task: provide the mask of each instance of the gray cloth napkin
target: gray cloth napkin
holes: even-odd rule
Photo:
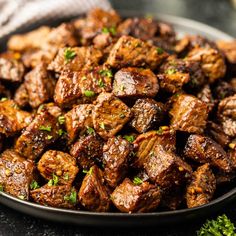
[[[5,36],[6,36],[21,27],[26,27],[31,24],[40,22],[43,20],[51,20],[60,19],[77,16],[81,14],[86,12],[92,8],[99,7],[107,10],[111,8],[111,6],[108,0],[0,0],[0,39]]]

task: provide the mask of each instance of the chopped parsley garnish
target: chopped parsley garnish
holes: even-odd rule
[[[38,184],[35,180],[33,180],[30,185],[30,189],[33,190],[34,190],[40,187]]]
[[[46,131],[50,132],[52,130],[51,126],[41,126],[40,125],[39,130]]]
[[[131,136],[127,135],[124,135],[124,139],[128,140],[127,141],[132,143],[135,139],[134,136],[130,135]]]
[[[177,72],[176,69],[172,68],[168,69],[165,71],[166,74],[171,75],[176,73]]]
[[[18,198],[22,200],[25,200],[25,196],[21,195],[19,195]]]
[[[103,76],[106,76],[110,78],[113,77],[113,74],[111,70],[107,69],[105,69],[107,70],[103,69],[99,71],[99,74]]]
[[[156,48],[158,54],[160,55],[163,54],[164,50],[162,48],[158,47],[157,46],[157,50]]]
[[[163,131],[162,127],[159,127],[158,131],[157,129],[157,134],[161,135],[163,132]]]
[[[90,174],[91,176],[92,172],[92,169],[93,171],[92,166],[89,170],[85,170],[85,168],[82,172],[86,174]]]
[[[47,135],[46,139],[49,140],[50,140],[54,137],[51,135]]]
[[[68,195],[64,196],[64,200],[66,201],[70,201],[73,205],[74,204],[77,202],[77,194],[75,190],[71,191],[71,193],[68,197]]]
[[[133,182],[135,185],[139,185],[142,184],[143,181],[138,177],[134,177]]]
[[[45,105],[43,104],[39,106],[38,111],[39,112],[40,112],[44,109]]]
[[[218,216],[216,220],[207,220],[206,222],[200,229],[197,233],[197,236],[234,236],[236,235],[235,228],[234,224],[232,223],[228,217],[225,214],[221,216]]]
[[[90,90],[85,90],[84,93],[85,96],[88,97],[94,97],[95,96],[95,92]]]
[[[65,122],[65,117],[61,115],[61,116],[58,117],[58,121],[60,125],[64,124]]]
[[[88,77],[84,76],[80,79],[83,81],[87,79],[87,78]]]
[[[64,52],[64,57],[66,61],[67,64],[70,60],[71,60],[75,58],[76,54],[77,55],[75,51],[70,48],[66,48]]]
[[[65,173],[63,179],[65,180],[69,180],[69,174],[67,173]]]
[[[53,178],[49,180],[48,185],[49,186],[56,186],[58,184],[59,180],[59,179],[57,175],[53,174],[52,177]]]
[[[58,131],[59,136],[63,136],[61,135],[66,134],[66,132],[64,130],[60,129]]]
[[[87,127],[87,132],[89,135],[94,134],[95,134],[95,130],[93,128],[89,127]]]
[[[102,79],[101,78],[98,80],[98,84],[100,88],[106,87],[105,86],[105,85]]]
[[[108,27],[103,27],[102,29],[102,33],[108,33],[106,34],[110,33],[114,36],[115,36],[117,32],[116,33],[116,28],[114,27],[106,28]]]
[[[4,97],[0,99],[2,100],[0,101],[5,101],[9,99],[5,97]]]
[[[3,187],[4,186],[0,185],[0,192],[3,192]]]
[[[104,129],[105,131],[105,125],[103,121],[102,123],[99,124],[101,125],[99,125],[101,129]]]

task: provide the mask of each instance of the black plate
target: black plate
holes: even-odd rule
[[[18,199],[0,191],[0,203],[19,211],[33,216],[59,222],[70,223],[78,225],[101,226],[117,226],[121,227],[126,226],[141,226],[160,225],[176,223],[191,220],[212,214],[214,212],[218,211],[231,201],[236,198],[236,190],[234,182],[232,185],[223,189],[221,196],[207,204],[202,206],[190,209],[185,209],[173,211],[169,211],[149,213],[136,213],[132,214],[124,213],[98,213],[83,211],[68,210],[43,206],[38,204]],[[218,30],[204,24],[192,20],[171,16],[159,14],[153,17],[172,24],[180,36],[186,33],[203,35],[213,40],[222,39],[231,41],[232,37]],[[122,12],[122,16],[136,16],[140,15],[139,13],[132,11]],[[23,32],[32,29],[39,25],[31,25],[30,27],[18,30],[17,32]],[[6,38],[1,41],[2,49],[6,42]],[[50,25],[54,25],[59,22],[50,22]],[[48,24],[48,22],[40,22],[43,24]]]

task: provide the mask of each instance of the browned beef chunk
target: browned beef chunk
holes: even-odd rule
[[[88,131],[89,133],[93,132],[90,135],[81,137],[80,139],[73,144],[70,150],[70,154],[74,157],[76,158],[78,165],[82,167],[83,169],[87,170],[95,164],[95,162],[100,162],[103,152],[103,142],[101,138],[97,135],[95,134],[94,130],[89,128]]]
[[[218,108],[218,117],[220,120],[223,127],[224,132],[228,135],[232,137],[235,137],[236,135],[236,94],[233,96],[231,96],[224,99],[219,103]]]
[[[76,205],[77,201],[77,194],[76,189],[68,185],[54,186],[50,186],[47,184],[39,188],[31,191],[30,194],[33,200],[37,203],[47,206],[62,208],[70,209],[74,209]]]
[[[235,89],[233,88],[231,84],[225,81],[219,81],[216,85],[216,86],[213,91],[214,94],[217,99],[221,99],[220,100],[233,95],[236,93]]]
[[[202,70],[207,78],[209,83],[212,83],[221,78],[225,75],[226,69],[226,67],[224,59],[220,52],[218,50],[211,48],[193,48],[188,54],[187,58],[190,60],[196,61],[200,62]]]
[[[143,166],[147,161],[147,160],[152,153],[155,146],[158,145],[162,145],[166,150],[171,151],[175,151],[176,147],[175,148],[176,142],[176,137],[175,132],[167,127],[165,126],[160,128],[158,131],[150,131],[146,133],[139,135],[135,140],[133,144],[134,144],[134,150],[135,154],[134,161],[133,165],[138,168],[142,168]]]
[[[74,106],[72,110],[71,110],[65,114],[65,124],[68,135],[71,141],[72,141],[79,135],[83,135],[89,127],[93,128],[92,113],[93,108],[94,110],[94,105],[90,104],[83,104],[75,106]]]
[[[64,119],[62,115],[63,115],[62,112],[62,110],[57,106],[53,103],[46,103],[48,104],[44,104],[39,107],[37,111],[38,114],[43,113],[46,111],[52,115],[53,116],[59,119],[59,116],[62,116],[63,121],[61,121],[62,125],[64,123]]]
[[[144,168],[146,172],[150,179],[158,185],[165,188],[169,188],[172,186],[179,185],[188,180],[191,175],[192,171],[191,166],[190,166],[186,163],[179,157],[174,154],[174,153],[164,150],[163,146],[159,145],[155,145],[153,148],[151,153],[149,153],[149,158],[147,158],[145,163],[144,164]]]
[[[18,88],[15,93],[14,96],[14,100],[20,107],[24,107],[28,105],[29,103],[29,97],[28,93],[26,89],[25,83],[22,83]]]
[[[45,152],[38,162],[38,166],[37,166],[40,173],[44,178],[48,180],[53,179],[53,175],[56,175],[58,178],[58,184],[71,184],[74,180],[78,172],[78,167],[76,166],[76,162],[75,158],[66,153],[59,151],[54,150],[50,150],[46,152]]]
[[[12,195],[21,199],[28,200],[29,198],[29,187],[34,178],[35,173],[35,169],[33,161],[27,160],[18,154],[13,150],[8,149],[1,154],[0,161],[0,184],[3,188],[4,192],[6,192]]]
[[[175,186],[169,189],[165,189],[163,192],[163,194],[161,200],[161,205],[166,208],[170,210],[177,210],[180,206],[184,199],[185,187],[184,185],[184,189],[183,191],[183,186]]]
[[[105,166],[104,169],[104,177],[108,184],[113,188],[114,188],[123,180],[126,175],[128,171],[128,167],[129,155],[132,150],[132,147],[130,143],[126,140],[119,137],[113,137],[115,138],[110,138],[104,146],[103,149],[103,157],[102,159]]]
[[[231,64],[236,64],[236,40],[230,41],[226,42],[228,41],[226,41],[221,40],[217,42],[217,45],[220,50],[222,50],[227,59],[227,61]]]
[[[159,28],[158,25],[157,21],[154,20],[150,18],[129,18],[125,20],[120,24],[119,25],[117,29],[117,33],[120,35],[129,35],[140,39],[145,41],[154,37],[158,31]]]
[[[102,56],[102,54],[100,50],[93,48],[95,47],[89,46],[91,47],[77,47],[67,48],[69,47],[60,48],[56,56],[53,61],[49,64],[48,69],[57,72],[61,72],[66,70],[73,71],[80,71],[82,68],[87,67],[93,65],[97,65],[100,60]]]
[[[110,93],[102,93],[98,96],[97,101],[97,103],[93,111],[92,110],[93,125],[96,131],[102,138],[107,139],[113,136],[122,129],[125,124],[130,120],[131,116],[131,111],[128,106],[127,106],[120,100]]]
[[[161,194],[159,188],[147,182],[142,182],[141,184],[137,185],[133,183],[130,179],[126,178],[119,186],[117,186],[111,196],[113,204],[122,212],[132,213],[137,212],[150,212],[155,210],[158,206],[160,202],[161,196]]]
[[[149,66],[151,69],[155,69],[163,60],[163,59],[167,57],[167,53],[163,51],[160,52],[157,48],[148,43],[144,42],[139,39],[134,38],[130,36],[123,36],[119,38],[119,39],[113,47],[111,51],[107,60],[107,64],[111,66],[111,67],[118,68],[126,67],[130,66],[137,67]]]
[[[192,182],[188,185],[186,195],[186,199],[188,208],[196,207],[208,203],[212,198],[216,189],[216,180],[214,175],[211,169],[209,164],[205,164],[201,166],[193,173]]]
[[[21,62],[14,59],[10,59],[0,58],[0,79],[7,80],[13,82],[21,82],[23,78],[25,70],[24,66]]]
[[[58,137],[59,125],[57,122],[57,118],[53,116],[49,113],[46,111],[37,115],[35,118],[27,128],[23,131],[21,135],[17,140],[15,145],[15,149],[24,156],[29,159],[35,159],[40,156],[40,155],[44,150],[47,147],[55,141]]]
[[[158,77],[160,81],[160,87],[166,91],[172,93],[174,93],[181,89],[183,86],[189,88],[198,88],[204,84],[205,80],[204,74],[201,68],[200,63],[196,61],[177,59],[172,59],[170,56],[169,60],[160,67],[160,73]]]
[[[93,40],[94,47],[101,50],[103,53],[103,58],[106,58],[108,56],[109,52],[113,45],[117,40],[117,38],[113,38],[115,37],[109,32],[105,32],[97,35]]]
[[[47,71],[46,66],[43,64],[39,64],[31,71],[25,76],[25,84],[24,82],[29,98],[29,104],[34,108],[35,108],[53,98],[54,91],[55,85],[55,81]]]
[[[236,143],[231,143],[229,144],[230,148],[227,154],[228,154],[228,156],[230,160],[232,169],[235,170],[236,168]]]
[[[81,43],[85,45],[89,44],[96,35],[102,31],[107,32],[111,31],[114,34],[116,34],[116,27],[119,22],[120,22],[120,18],[118,14],[113,10],[106,11],[97,7],[89,12],[86,18],[84,19],[79,18],[79,19],[74,22],[74,24],[78,31],[81,38]]]
[[[201,163],[209,163],[213,166],[217,167],[217,168],[226,172],[229,172],[231,169],[229,158],[228,158],[226,153],[222,147],[220,145],[210,138],[205,136],[195,134],[191,134],[193,135],[190,135],[187,141],[186,145],[184,149],[184,153],[186,157],[196,161],[196,162]]]
[[[208,111],[211,112],[215,104],[214,98],[213,98],[211,90],[209,85],[208,84],[203,87],[202,88],[198,93],[197,96],[197,98],[201,100],[201,101],[206,103],[208,107]]]
[[[46,39],[51,30],[50,28],[46,26],[43,26],[24,34],[18,35],[14,35],[10,38],[8,42],[8,46],[9,50],[18,51],[24,51],[28,49],[41,48],[41,47],[43,43]]]
[[[137,99],[135,103],[131,110],[133,114],[133,118],[130,123],[131,126],[140,133],[143,133],[158,126],[163,120],[165,113],[165,108],[163,103],[157,102],[154,100],[150,98],[145,98],[147,99]]]
[[[114,77],[113,89],[113,93],[118,97],[123,98],[130,98],[151,97],[155,97],[159,89],[159,86],[157,78],[155,74],[149,69],[135,68],[129,67],[127,68],[123,68],[116,73]]]
[[[184,94],[180,94],[176,99],[171,110],[170,109],[171,121],[171,125],[174,129],[191,133],[202,133],[206,125],[206,121],[208,116],[208,108],[206,104],[200,100],[195,97],[191,95]]]
[[[5,101],[0,101],[0,133],[4,134],[7,136],[11,136],[22,130],[24,128],[31,122],[32,116],[30,113],[19,109],[18,105],[12,100],[3,100]]]
[[[206,133],[213,139],[223,147],[226,147],[230,142],[230,137],[226,134],[224,132],[221,125],[217,124],[213,122],[209,121],[207,124],[207,126]]]
[[[110,197],[108,193],[108,191],[105,185],[104,184],[104,180],[102,171],[96,166],[92,166],[86,175],[83,181],[80,189],[78,194],[79,200],[82,206],[86,209],[91,211],[102,212],[106,212],[109,210],[110,206]]]

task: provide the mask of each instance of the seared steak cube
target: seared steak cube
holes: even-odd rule
[[[166,151],[161,145],[155,145],[152,151],[144,164],[144,168],[147,174],[152,181],[158,185],[164,188],[170,188],[171,186],[180,185],[186,181],[191,176],[192,172],[191,166],[190,166],[186,163],[179,157],[174,154],[174,153]]]
[[[208,109],[206,104],[192,95],[180,94],[176,99],[170,112],[169,112],[171,116],[171,125],[174,129],[191,133],[202,133],[206,125],[206,121],[208,116]]]
[[[113,137],[115,138],[110,138],[104,146],[103,149],[103,155],[102,159],[105,166],[104,169],[104,177],[108,184],[113,188],[114,188],[123,180],[126,175],[128,171],[128,164],[130,152],[132,151],[132,147],[130,143],[126,140],[119,137]]]
[[[231,64],[236,64],[236,40],[230,41],[225,41],[221,40],[217,42],[217,45],[220,50],[223,51],[223,52],[226,57],[227,61]]]
[[[82,206],[86,209],[91,211],[102,212],[106,212],[109,210],[110,206],[110,197],[108,193],[108,191],[105,185],[104,184],[104,180],[102,171],[96,166],[92,166],[86,175],[83,181],[80,189],[78,194],[79,200]]]
[[[22,130],[24,128],[31,122],[32,116],[31,114],[25,111],[19,109],[18,105],[12,100],[3,100],[5,101],[0,101],[0,133],[4,134],[7,136],[11,136]]]
[[[62,124],[64,124],[64,118],[62,112],[63,111],[59,108],[61,107],[59,107],[53,103],[46,103],[48,104],[44,104],[39,107],[37,111],[37,114],[44,113],[46,111],[58,119],[59,119],[59,116],[62,116]]]
[[[22,83],[18,88],[15,93],[14,97],[14,101],[21,107],[24,107],[28,105],[29,103],[29,97],[28,93],[26,89],[25,83]]]
[[[214,98],[213,98],[211,90],[209,85],[208,84],[206,85],[198,92],[197,97],[199,99],[207,104],[209,112],[212,111],[213,108],[215,104]]]
[[[27,33],[18,35],[16,34],[12,36],[11,37],[8,42],[8,49],[14,51],[24,51],[29,49],[40,48],[45,41],[48,35],[51,30],[50,28],[46,26],[43,26]]]
[[[205,164],[201,166],[197,168],[197,170],[193,172],[192,180],[188,186],[187,188],[186,197],[187,204],[188,208],[190,208],[200,206],[205,204],[209,202],[212,198],[216,189],[216,179],[211,169],[209,164]]]
[[[219,51],[213,48],[194,48],[188,53],[187,58],[190,60],[196,61],[200,62],[201,66],[202,69],[205,75],[208,79],[209,83],[212,83],[221,78],[225,75],[226,69],[226,67],[225,62],[223,57]]]
[[[14,59],[10,59],[0,58],[0,79],[9,80],[7,81],[16,82],[21,82],[23,78],[25,70],[24,66],[21,62]]]
[[[78,167],[76,166],[76,162],[75,158],[68,154],[60,151],[52,150],[48,150],[50,151],[45,152],[38,162],[38,166],[37,166],[40,173],[45,179],[49,180],[53,178],[53,175],[56,175],[58,178],[58,184],[71,184],[74,180],[78,172]]]
[[[162,129],[162,127],[157,131],[150,131],[146,133],[142,134],[137,137],[133,143],[134,145],[134,152],[135,154],[133,166],[137,168],[142,168],[146,162],[150,155],[152,155],[154,149],[156,145],[162,145],[166,150],[171,151],[175,151],[176,149],[175,144],[176,146],[176,136],[175,132],[167,127],[164,126]]]
[[[235,137],[236,135],[236,95],[225,98],[221,101],[218,106],[218,116],[220,120],[223,127],[224,132],[228,135],[232,137]]]
[[[29,200],[29,187],[34,178],[35,174],[35,170],[34,163],[31,161],[24,158],[13,150],[8,149],[1,154],[0,161],[0,184],[3,188],[3,191],[21,199],[28,200]]]
[[[52,98],[53,98],[55,83],[54,79],[53,79],[47,71],[46,66],[42,64],[40,64],[37,66],[25,76],[25,84],[24,82],[29,98],[29,103],[33,108],[37,107],[43,103],[44,103]]]
[[[130,123],[131,126],[140,133],[142,133],[146,132],[151,129],[157,127],[163,120],[165,113],[165,109],[164,104],[163,104],[154,100],[150,98],[145,98],[147,99],[137,99],[135,103],[131,110],[133,114],[133,118]]]
[[[117,186],[111,196],[113,204],[122,212],[132,213],[137,212],[141,213],[142,212],[150,212],[155,210],[158,206],[160,202],[161,197],[161,193],[158,187],[155,186],[147,182],[142,182],[141,184],[137,185],[130,180],[131,179],[126,178],[119,186]]]
[[[186,157],[196,161],[196,162],[201,163],[209,163],[213,166],[217,167],[217,168],[226,172],[229,172],[231,169],[229,158],[228,158],[226,153],[222,147],[220,145],[210,138],[205,136],[195,134],[191,134],[193,135],[190,135],[187,141],[186,145],[184,149],[184,153]]]
[[[65,114],[65,124],[68,135],[71,141],[72,141],[79,135],[83,135],[86,131],[88,127],[93,127],[92,114],[92,110],[94,109],[94,105],[90,104],[83,104],[75,106],[70,111]]]
[[[155,97],[159,89],[159,86],[157,78],[155,74],[149,69],[135,68],[129,67],[127,68],[123,68],[116,73],[114,78],[113,87],[113,92],[117,97],[124,98],[130,98],[151,97]]]
[[[230,143],[229,146],[231,147],[227,153],[230,160],[231,166],[234,171],[236,168],[236,144],[234,143]]]
[[[225,81],[220,80],[220,82],[219,80],[213,90],[213,93],[216,98],[220,100],[230,96],[234,95],[236,91],[235,90],[231,84]]]
[[[55,141],[59,136],[58,132],[60,128],[56,118],[46,111],[42,113],[37,115],[30,125],[23,131],[21,135],[17,140],[15,145],[15,149],[24,156],[29,159],[33,159],[33,160],[40,156],[40,155],[44,150],[47,147]]]
[[[128,106],[127,106],[120,100],[110,93],[102,93],[98,96],[97,100],[97,104],[95,106],[94,110],[92,111],[93,125],[96,131],[102,138],[107,139],[113,136],[122,129],[125,124],[130,120],[131,116],[131,111]]]
[[[70,154],[74,157],[75,157],[79,166],[86,170],[93,166],[96,162],[100,162],[103,152],[103,142],[101,138],[97,135],[94,133],[93,134],[86,136],[81,137],[80,139],[73,144],[70,150]],[[93,132],[95,131],[89,127],[87,132]]]
[[[103,54],[99,51],[101,50],[96,49],[91,46],[92,47],[81,47],[63,48],[59,49],[59,50],[54,60],[49,64],[48,69],[57,72],[61,72],[66,70],[73,71],[79,71],[86,66],[97,65],[100,60]]]
[[[148,43],[144,42],[139,39],[134,38],[130,36],[123,36],[119,38],[119,39],[113,47],[111,51],[107,60],[107,64],[111,66],[111,67],[118,68],[126,67],[130,66],[137,67],[149,66],[151,69],[155,69],[163,60],[167,55],[167,53],[161,51],[161,52],[155,47]]]
[[[30,192],[31,198],[37,203],[38,203],[42,205],[60,208],[73,209],[74,209],[77,203],[77,192],[75,188],[68,185],[54,186],[50,186],[47,184],[43,186]]]

